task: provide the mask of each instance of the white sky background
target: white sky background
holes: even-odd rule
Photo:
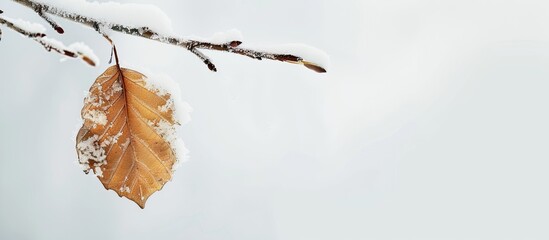
[[[192,157],[177,170],[172,181],[150,198],[145,209],[104,189],[95,177],[84,174],[76,163],[75,137],[81,123],[80,114],[84,93],[95,79],[107,66],[110,50],[108,44],[92,30],[64,20],[57,20],[66,30],[61,37],[49,28],[48,33],[67,43],[84,40],[101,59],[101,67],[92,68],[79,61],[59,62],[60,55],[45,52],[40,45],[5,28],[0,46],[0,239],[330,239],[549,239],[548,137],[549,69],[549,2],[528,0],[514,1],[463,0],[459,1],[289,1],[167,1],[134,0],[125,2],[154,3],[170,16],[177,34],[209,36],[219,31],[238,28],[249,43],[306,43],[329,52],[332,63],[328,74],[317,74],[300,66],[269,61],[258,61],[226,53],[208,52],[220,72],[212,73],[194,56],[183,49],[124,35],[113,35],[123,61],[172,76],[182,87],[183,98],[194,108],[191,122],[182,128],[183,137]],[[6,16],[45,23],[30,10],[9,1],[2,1],[0,7]]]

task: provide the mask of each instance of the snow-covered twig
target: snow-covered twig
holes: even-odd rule
[[[210,70],[216,72],[217,70],[215,66],[208,57],[198,50],[199,49],[194,48],[190,48],[189,51],[194,54],[198,57],[207,65]]]
[[[44,13],[42,9],[38,8],[40,9],[34,9],[40,17],[42,17],[45,21],[49,23],[51,27],[55,29],[59,34],[63,34],[64,33],[64,29],[62,28],[52,19],[45,13]]]
[[[202,49],[222,51],[238,54],[260,60],[265,59],[275,60],[297,64],[301,64],[308,68],[318,72],[326,72],[325,66],[320,62],[310,59],[305,59],[301,56],[298,56],[284,51],[283,53],[272,51],[270,52],[240,47],[241,40],[231,39],[226,42],[219,43],[197,40],[192,40],[174,36],[166,33],[166,31],[160,31],[149,26],[132,26],[127,24],[108,21],[72,11],[68,11],[46,1],[42,0],[12,0],[38,12],[37,9],[41,12],[59,16],[72,21],[86,25],[95,29],[105,28],[126,34],[145,38],[182,47],[190,51],[201,59],[208,67],[211,71],[216,71],[215,65],[202,53],[197,49]],[[324,56],[326,54],[319,54]]]
[[[74,58],[80,58],[87,63],[93,66],[96,66],[98,62],[97,58],[90,49],[86,46],[80,43],[76,43],[71,45],[67,47],[62,43],[54,39],[47,38],[45,33],[43,33],[43,26],[36,24],[31,23],[20,20],[15,20],[5,17],[0,17],[0,25],[3,25],[25,36],[34,40],[39,43],[48,51],[54,51],[69,57]]]
[[[4,17],[0,17],[0,24],[4,25],[9,28],[12,29],[17,32],[30,38],[39,38],[47,36],[43,33],[39,31],[34,31],[22,28],[21,26],[14,24],[14,21]]]

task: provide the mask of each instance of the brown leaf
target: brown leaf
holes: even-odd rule
[[[167,93],[162,94],[147,83],[147,78],[141,73],[115,65],[110,67],[96,79],[90,90],[81,113],[84,123],[78,134],[76,146],[80,162],[84,167],[86,173],[93,170],[105,188],[114,190],[119,196],[123,196],[133,201],[143,208],[150,195],[161,189],[172,176],[172,168],[176,160],[174,144],[174,128],[177,123],[174,117],[173,101]]]

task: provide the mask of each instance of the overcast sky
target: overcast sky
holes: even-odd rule
[[[175,172],[173,180],[150,198],[145,209],[104,189],[97,178],[82,172],[76,163],[75,138],[81,123],[80,115],[84,94],[95,79],[108,65],[110,50],[108,43],[93,30],[56,18],[65,29],[65,35],[58,36],[50,29],[48,33],[67,43],[84,40],[101,59],[101,66],[93,68],[74,60],[60,62],[60,55],[47,52],[34,42],[4,27],[0,52],[0,239],[248,239],[313,240],[417,239],[549,239],[549,174],[549,110],[549,30],[549,1],[473,0],[449,1],[425,0],[260,1],[244,0],[214,1],[171,1],[129,0],[124,2],[154,3],[171,17],[176,33],[209,36],[216,32],[235,28],[243,32],[245,42],[264,44],[301,42],[325,50],[332,59],[328,74],[318,74],[299,66],[269,61],[259,61],[226,53],[208,52],[219,71],[213,74],[194,56],[183,49],[119,34],[113,35],[123,62],[169,75],[180,84],[183,97],[194,109],[191,122],[182,127],[182,136],[192,157]],[[6,16],[44,23],[35,13],[10,1],[2,1],[0,7]]]

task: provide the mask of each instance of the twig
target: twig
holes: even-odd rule
[[[17,26],[11,22],[1,17],[0,18],[0,24],[4,25],[20,33],[21,34],[26,36],[30,38],[41,38],[47,36],[43,33],[37,32],[30,32],[23,29]]]
[[[39,9],[34,9],[40,17],[42,17],[45,21],[49,23],[51,27],[55,29],[59,34],[63,34],[64,33],[64,29],[62,28],[53,20],[46,14],[45,14],[41,8],[37,8]]]
[[[46,38],[46,34],[38,32],[30,32],[26,30],[21,28],[9,21],[1,17],[0,18],[0,25],[4,25],[13,30],[25,36],[34,40],[39,43],[48,51],[54,51],[69,57],[76,58],[82,58],[82,60],[91,65],[94,66],[97,64],[87,56],[71,50],[66,48],[64,45],[57,41],[52,39]]]
[[[211,71],[216,72],[217,70],[215,66],[208,57],[198,50],[199,49],[194,48],[190,48],[189,51],[199,57],[208,67]]]
[[[32,9],[40,9],[45,12],[97,29],[98,26],[109,28],[115,31],[130,35],[137,36],[164,43],[180,46],[190,51],[197,56],[207,65],[210,70],[215,71],[215,65],[203,54],[196,49],[202,49],[223,51],[237,54],[260,60],[267,59],[304,65],[308,68],[318,72],[327,72],[324,68],[313,63],[304,60],[303,58],[289,54],[278,54],[258,51],[239,47],[241,41],[232,41],[222,44],[217,44],[203,41],[191,40],[170,36],[164,36],[147,27],[143,27],[135,28],[116,23],[110,23],[106,24],[91,17],[82,15],[76,13],[63,11],[44,3],[39,3],[32,0],[12,0]]]

